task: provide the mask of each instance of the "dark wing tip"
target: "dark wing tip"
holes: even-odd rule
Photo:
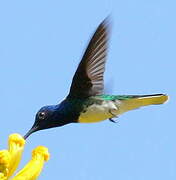
[[[112,19],[110,15],[106,17],[100,24],[101,27],[101,25],[105,27],[106,27],[107,32],[109,30],[110,30],[112,22]]]

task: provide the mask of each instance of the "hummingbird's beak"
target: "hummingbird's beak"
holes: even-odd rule
[[[32,133],[38,130],[38,126],[33,126],[26,134],[23,138],[26,140]]]

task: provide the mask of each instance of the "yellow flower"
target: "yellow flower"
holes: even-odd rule
[[[25,142],[24,138],[21,135],[17,134],[13,134],[9,136],[8,145],[8,150],[1,150],[0,153],[0,180],[8,180],[14,173],[18,166],[20,162],[23,150],[24,150]],[[44,162],[48,160],[50,155],[47,148],[43,146],[39,146],[33,150],[32,155],[32,159],[28,162],[24,168],[17,173],[15,177],[12,178],[12,180],[33,180],[37,179],[37,178],[41,172],[44,164]]]
[[[10,154],[8,150],[1,150],[0,153],[0,179],[2,179],[6,176],[8,175],[9,171],[8,167],[9,169],[10,155]]]
[[[13,134],[9,136],[8,145],[8,150],[9,152],[11,157],[9,163],[9,170],[8,177],[12,176],[13,172],[14,173],[18,166],[20,162],[21,158],[25,143],[25,141],[21,135],[17,134]]]
[[[12,179],[15,180],[19,180],[23,179],[28,180],[35,180],[39,175],[43,167],[44,161],[46,161],[50,158],[49,157],[48,149],[43,146],[39,146],[33,150],[32,154],[32,158],[26,166]]]

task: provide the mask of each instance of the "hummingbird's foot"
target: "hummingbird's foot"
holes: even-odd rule
[[[114,123],[118,123],[118,121],[113,120],[115,119],[109,118],[110,121]]]
[[[109,112],[112,116],[113,117],[109,118],[110,121],[114,123],[117,123],[119,121],[116,121],[112,118],[118,118],[118,116],[112,113],[110,109]]]

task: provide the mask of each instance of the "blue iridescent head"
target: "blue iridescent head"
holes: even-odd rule
[[[62,126],[69,123],[70,122],[65,121],[64,115],[63,114],[60,110],[58,105],[53,105],[49,106],[45,106],[40,109],[37,113],[35,117],[35,121],[32,127],[27,133],[24,137],[24,139],[25,139],[34,132],[41,130],[55,127]]]

